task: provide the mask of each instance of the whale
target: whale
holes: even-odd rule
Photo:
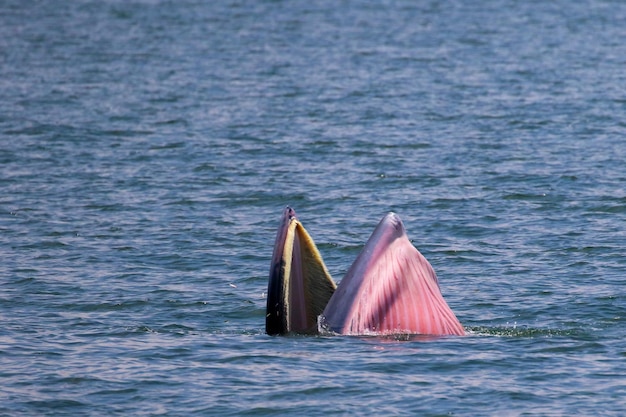
[[[299,334],[316,333],[318,329],[318,319],[336,289],[336,285],[328,271],[313,240],[297,218],[294,210],[290,207],[285,207],[276,236],[270,271],[267,294],[266,317],[266,333],[271,335],[293,333]]]
[[[315,243],[298,218],[293,208],[287,206],[283,211],[275,240],[268,282],[266,313],[266,334],[271,335],[304,334],[332,334],[356,336],[410,334],[440,336],[465,335],[465,330],[443,297],[437,276],[432,266],[410,241],[403,223],[396,213],[390,212],[382,218],[339,284],[335,283],[329,272]]]

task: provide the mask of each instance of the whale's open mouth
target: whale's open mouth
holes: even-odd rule
[[[294,210],[288,206],[284,211],[276,239],[269,278],[266,321],[267,334],[308,333],[318,333],[318,321],[326,331],[347,335],[380,335],[403,334],[446,335],[465,335],[464,329],[442,296],[436,275],[431,265],[410,242],[401,219],[394,213],[387,214],[379,223],[338,287],[333,281],[313,240],[297,218]]]

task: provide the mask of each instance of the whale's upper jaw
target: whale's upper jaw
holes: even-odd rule
[[[326,306],[336,287],[325,266],[318,250],[313,240],[298,220],[295,211],[287,206],[284,211],[276,237],[268,285],[266,320],[266,332],[271,335],[293,333],[317,333],[317,318]]]

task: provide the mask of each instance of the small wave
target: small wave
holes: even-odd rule
[[[509,337],[526,338],[543,337],[570,336],[579,334],[579,331],[575,329],[550,329],[536,328],[521,326],[502,326],[494,327],[478,326],[476,327],[466,327],[467,334],[473,336],[492,336]]]

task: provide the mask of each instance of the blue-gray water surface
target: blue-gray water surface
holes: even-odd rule
[[[619,416],[626,412],[626,4],[620,1],[330,1],[4,0],[0,10],[0,416],[213,415],[464,415]],[[284,206],[292,205],[318,245],[332,276],[340,280],[385,212],[398,212],[413,243],[435,267],[445,299],[469,332],[466,337],[269,337],[264,332],[267,279],[276,229]]]

